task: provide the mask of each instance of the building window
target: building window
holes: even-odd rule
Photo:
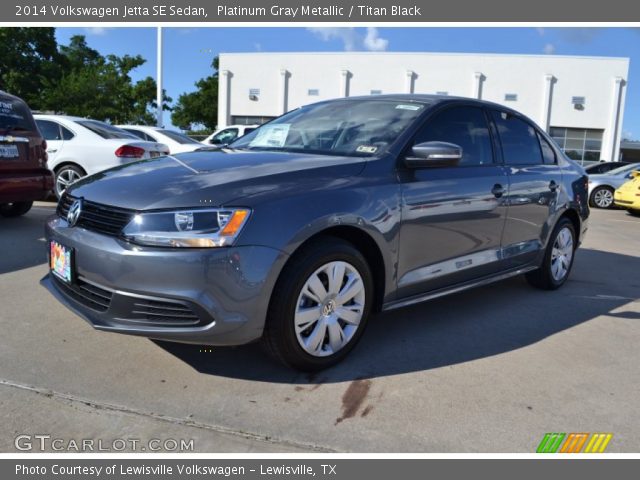
[[[599,161],[600,159],[603,135],[604,130],[586,129],[578,129],[558,127],[551,127],[549,132],[554,140],[570,159],[581,161]]]
[[[308,89],[308,96],[319,96],[319,90],[317,89]]]
[[[506,95],[505,93],[504,100],[507,101],[517,101],[518,99],[518,95],[513,93],[507,93]]]
[[[237,125],[253,125],[257,124],[259,125],[271,120],[276,117],[258,116],[231,116],[231,123]]]
[[[382,94],[382,90],[371,90],[370,93],[372,95],[380,95]]]

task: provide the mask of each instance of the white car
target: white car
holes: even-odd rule
[[[142,141],[137,137],[116,127],[100,121],[85,118],[68,116],[36,114],[34,119],[47,144],[48,168],[54,172],[55,178],[54,191],[58,199],[70,184],[83,177],[120,165],[143,159],[147,159],[169,154],[169,148],[161,143]]]
[[[171,154],[190,152],[202,148],[202,144],[182,133],[175,131],[158,127],[137,125],[118,125],[118,127],[134,135],[143,140],[155,142],[160,142],[168,146]]]
[[[208,146],[215,145],[226,145],[259,127],[259,125],[256,124],[252,125],[231,125],[217,130],[203,141],[201,143]]]

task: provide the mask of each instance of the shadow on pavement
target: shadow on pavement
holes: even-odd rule
[[[8,273],[47,263],[47,253],[44,238],[44,227],[47,218],[55,213],[55,203],[52,208],[35,207],[23,216],[15,218],[8,218],[0,217],[0,270],[0,274]]]
[[[610,313],[618,308],[640,298],[640,258],[595,250],[582,249],[577,253],[576,262],[568,283],[559,290],[550,292],[537,290],[529,286],[522,276],[512,279],[407,308],[379,314],[371,318],[365,334],[356,348],[340,365],[314,375],[300,374],[281,366],[265,356],[257,344],[238,347],[214,347],[210,353],[202,353],[203,347],[165,342],[155,342],[160,346],[201,373],[220,376],[267,382],[305,384],[331,383],[386,376],[433,369],[498,355],[530,345],[562,331],[604,315],[625,319],[639,319],[640,314],[630,311]]]

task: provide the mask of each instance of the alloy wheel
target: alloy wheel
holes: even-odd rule
[[[70,168],[66,168],[61,170],[56,177],[56,189],[58,196],[61,196],[68,186],[72,183],[78,180],[83,177],[78,172]]]
[[[597,190],[594,194],[594,202],[598,208],[608,208],[612,205],[613,201],[613,194],[610,189],[605,188]]]

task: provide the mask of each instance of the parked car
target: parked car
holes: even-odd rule
[[[634,170],[630,173],[631,179],[622,184],[614,193],[614,202],[616,206],[627,209],[631,213],[635,215],[640,215],[640,165],[637,170]]]
[[[226,145],[231,143],[237,139],[253,131],[259,127],[259,125],[255,124],[253,125],[231,125],[217,130],[203,141],[201,143],[208,146],[211,145]]]
[[[614,191],[631,178],[631,172],[640,167],[640,163],[636,163],[626,165],[610,171],[605,174],[589,175],[589,202],[592,207],[607,209],[614,207]]]
[[[85,176],[113,167],[140,160],[169,154],[169,148],[163,143],[143,141],[137,137],[116,127],[100,121],[84,118],[68,116],[36,114],[34,117],[37,125],[47,142],[48,150],[48,167],[55,173],[55,183],[54,192],[58,198],[71,183]]]
[[[27,213],[31,208],[34,201],[46,198],[49,194],[53,187],[53,175],[47,168],[47,162],[46,143],[37,128],[29,108],[23,100],[0,90],[0,215],[6,217],[15,217]]]
[[[585,167],[585,171],[586,171],[588,175],[599,174],[604,174],[612,170],[629,164],[631,162],[624,162],[621,161],[617,162],[599,162]]]
[[[130,125],[118,125],[118,127],[130,133],[143,140],[153,142],[158,142],[168,146],[171,154],[194,151],[202,147],[201,143],[193,139],[182,133],[168,129],[150,126]]]
[[[97,329],[202,345],[235,345],[260,340],[268,352],[286,364],[301,370],[320,370],[341,361],[361,338],[371,312],[397,308],[522,274],[536,287],[556,290],[566,282],[588,221],[587,177],[583,169],[568,159],[530,119],[500,105],[476,100],[423,95],[385,95],[334,100],[298,108],[242,137],[225,149],[182,154],[131,165],[75,182],[60,200],[57,216],[49,220],[45,230],[53,268],[42,283],[63,303]]]

